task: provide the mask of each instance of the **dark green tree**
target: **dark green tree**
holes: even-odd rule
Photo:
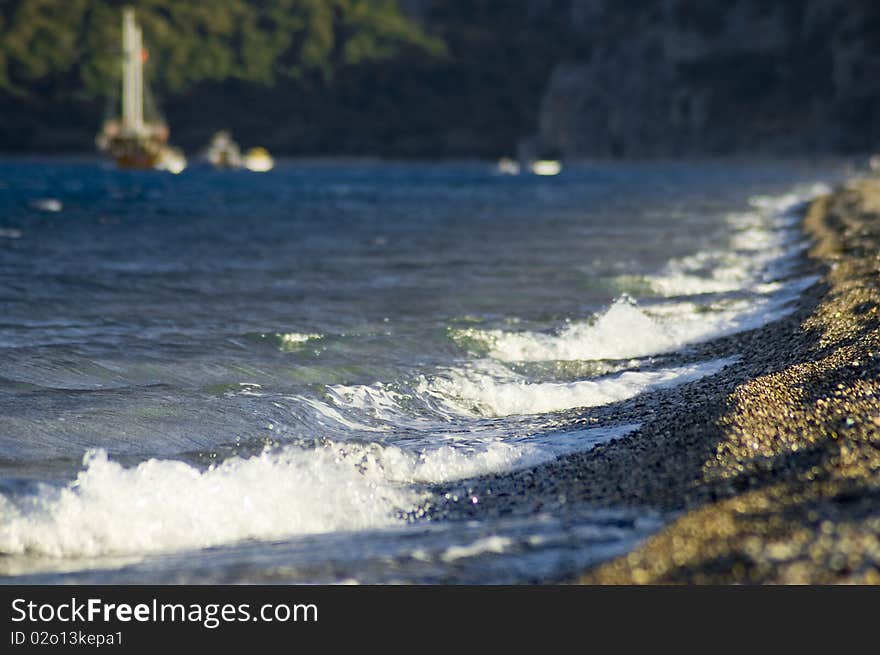
[[[125,5],[135,6],[149,50],[151,82],[161,93],[181,93],[201,82],[236,79],[269,85],[315,73],[330,79],[339,67],[392,58],[405,46],[431,53],[442,52],[441,42],[428,36],[401,12],[396,0],[212,0],[208,2],[188,2],[180,0],[141,0],[133,3],[116,0],[5,0],[0,11],[0,86],[10,92],[23,95],[46,78],[64,78],[67,86],[78,85],[83,97],[92,98],[110,93],[117,83],[121,8]]]

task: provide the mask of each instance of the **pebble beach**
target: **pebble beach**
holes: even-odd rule
[[[880,307],[880,181],[857,179],[804,207],[802,227],[813,244],[799,264],[803,275],[815,275],[818,281],[801,296],[796,311],[762,328],[704,344],[692,356],[739,357],[719,375],[627,403],[603,408],[603,416],[625,421],[631,414],[652,417],[626,437],[536,468],[482,482],[498,490],[480,510],[500,513],[547,512],[576,502],[595,507],[632,507],[655,511],[669,520],[665,527],[626,555],[596,565],[573,582],[588,584],[877,584],[880,578]],[[583,420],[598,420],[594,413]]]
[[[742,364],[747,380],[734,379],[716,388],[631,443],[636,454],[627,458],[617,449],[592,454],[590,465],[616,471],[617,487],[603,494],[630,503],[655,503],[683,509],[683,515],[635,551],[586,573],[580,583],[752,583],[811,584],[880,582],[880,327],[880,182],[861,179],[813,202],[805,213],[803,228],[815,242],[803,266],[816,268],[823,280],[804,296],[799,312],[743,339]]]

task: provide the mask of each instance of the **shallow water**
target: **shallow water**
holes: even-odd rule
[[[624,551],[663,523],[657,514],[572,507],[549,513],[480,516],[480,495],[493,492],[468,480],[536,464],[630,433],[637,423],[582,425],[577,409],[621,402],[720,372],[732,359],[667,365],[661,356],[783,316],[811,280],[791,277],[802,244],[794,223],[803,201],[843,175],[842,164],[797,162],[589,165],[569,166],[556,178],[498,175],[488,164],[368,165],[285,163],[263,175],[193,169],[179,176],[114,171],[92,161],[0,161],[0,558],[5,581],[168,582],[525,582],[562,579],[590,563]],[[439,493],[449,503],[471,504],[467,519],[441,518],[428,511]]]

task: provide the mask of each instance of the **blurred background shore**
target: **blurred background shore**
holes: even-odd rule
[[[124,3],[136,7],[148,47],[147,78],[178,144],[188,150],[203,146],[218,129],[229,129],[244,142],[269,144],[281,156],[499,157],[525,150],[543,157],[620,157],[867,152],[874,149],[880,136],[875,118],[880,104],[880,42],[876,37],[880,6],[863,0],[784,0],[772,3],[749,0],[709,3],[692,0],[477,0],[465,3],[436,0],[267,0],[217,0],[209,4],[154,0],[131,3],[114,0],[6,0],[0,10],[0,152],[93,152],[95,130],[118,100],[119,12]]]

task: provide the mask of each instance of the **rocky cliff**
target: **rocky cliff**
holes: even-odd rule
[[[669,156],[707,154],[865,151],[880,145],[877,115],[880,110],[880,4],[858,0],[735,0],[712,2],[697,0],[572,0],[568,10],[573,42],[580,44],[575,54],[556,64],[541,102],[537,141],[541,149],[570,156]]]

